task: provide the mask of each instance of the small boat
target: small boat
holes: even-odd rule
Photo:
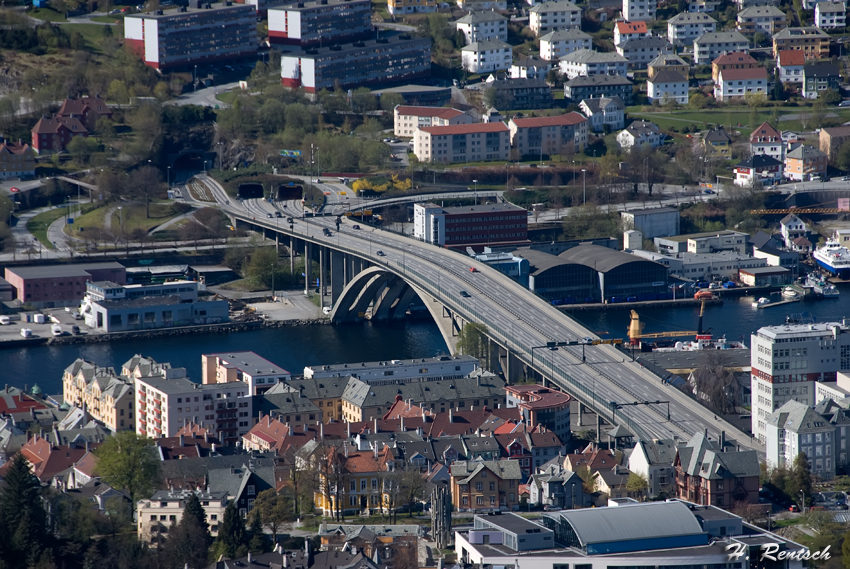
[[[831,284],[827,284],[821,287],[820,294],[825,298],[839,298],[839,292],[836,286]]]
[[[825,279],[818,275],[812,274],[808,275],[806,283],[810,286],[812,286],[815,293],[820,295],[825,298],[839,298],[839,292],[836,286],[831,284]]]
[[[797,291],[792,288],[788,287],[784,289],[783,288],[782,295],[785,297],[791,299],[797,298],[799,295]]]
[[[752,303],[752,306],[755,307],[762,305],[770,304],[770,300],[769,299],[765,297],[761,297],[756,301]]]

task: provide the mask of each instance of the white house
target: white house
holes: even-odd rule
[[[567,0],[552,0],[536,5],[529,10],[529,26],[532,32],[538,36],[544,35],[552,31],[575,28],[580,28],[581,22],[581,9],[571,2]]]
[[[785,155],[785,146],[780,132],[767,122],[765,122],[750,133],[750,151],[752,155],[768,155],[779,161],[784,163]]]
[[[474,121],[472,116],[460,110],[442,107],[428,107],[399,105],[394,108],[394,136],[403,137],[412,137],[417,128],[428,126],[447,126],[461,124],[468,124]]]
[[[456,29],[464,34],[467,44],[473,43],[484,40],[494,39],[506,42],[508,38],[507,19],[500,14],[494,11],[484,11],[482,12],[472,12],[458,19],[455,23]]]
[[[643,37],[647,37],[651,35],[648,30],[646,22],[642,21],[619,21],[615,23],[614,30],[614,45],[616,46],[629,39]]]
[[[607,124],[609,132],[613,132],[624,128],[625,105],[619,96],[588,99],[582,100],[579,106],[583,114],[588,117],[591,130],[597,132],[604,131]]]
[[[831,29],[844,28],[846,25],[846,7],[844,2],[838,1],[825,1],[816,3],[815,10],[815,25],[822,29]]]
[[[649,62],[661,55],[675,54],[673,46],[666,39],[659,37],[642,37],[629,39],[621,43],[615,48],[618,54],[626,58],[628,61],[627,67],[630,69],[645,69]]]
[[[509,71],[511,78],[518,79],[538,79],[544,82],[548,74],[552,67],[552,62],[541,59],[532,57],[522,57],[512,64]]]
[[[749,157],[735,165],[734,170],[735,175],[734,184],[743,187],[752,187],[758,182],[768,185],[777,183],[783,179],[784,163],[766,154],[758,154]]]
[[[777,66],[779,73],[779,78],[782,83],[803,83],[805,60],[805,53],[800,50],[781,50],[777,59]]]
[[[664,136],[658,127],[652,123],[647,121],[642,120],[640,121],[635,121],[617,135],[617,140],[622,149],[629,150],[635,146],[639,147],[646,144],[654,148],[660,146],[664,140]]]
[[[671,439],[658,439],[646,440],[638,439],[635,446],[629,455],[627,465],[629,470],[642,475],[648,482],[648,495],[652,498],[656,497],[663,492],[669,496],[675,495],[675,471],[674,464],[677,452],[677,446],[675,441]]]
[[[653,102],[657,100],[663,104],[668,101],[674,101],[680,104],[684,105],[688,103],[689,96],[688,87],[688,80],[678,72],[667,70],[662,70],[647,81],[647,96],[649,100]]]
[[[657,0],[622,0],[622,14],[624,19],[628,21],[650,21],[656,19],[657,4]]]
[[[576,28],[553,31],[540,37],[540,57],[545,60],[557,62],[563,56],[581,49],[592,49],[592,37],[584,32]]]
[[[800,237],[805,237],[810,230],[810,227],[797,216],[793,214],[788,214],[780,220],[780,229],[783,239],[785,247],[790,250],[793,249],[794,241]]]
[[[507,10],[507,0],[456,0],[457,6],[462,10],[471,12],[496,10],[503,11]]]
[[[559,65],[562,74],[571,79],[580,76],[603,75],[617,75],[626,76],[628,63],[626,58],[616,53],[608,52],[598,52],[586,49],[582,49],[561,57]]]
[[[688,5],[688,12],[695,13],[708,13],[715,12],[721,3],[720,0],[689,0]]]
[[[512,61],[512,47],[508,44],[499,40],[484,40],[467,45],[461,49],[462,63],[463,68],[471,73],[481,73],[506,70],[510,68]]]
[[[792,467],[796,457],[801,453],[806,454],[810,463],[812,475],[822,480],[829,480],[835,476],[835,461],[836,451],[835,442],[836,426],[813,409],[806,403],[794,400],[789,400],[771,414],[766,420],[765,439],[766,458],[768,465],[775,467]]]
[[[714,96],[719,101],[728,101],[730,97],[745,96],[749,93],[767,93],[767,83],[768,79],[767,72],[765,68],[758,67],[749,69],[727,69],[719,71],[719,77],[714,89]]]
[[[709,32],[702,35],[694,41],[694,59],[696,64],[709,64],[719,56],[725,53],[736,52],[748,52],[750,48],[749,40],[740,33],[736,31],[728,31],[726,32]]]
[[[716,31],[717,20],[706,14],[698,12],[684,12],[678,14],[668,20],[667,33],[668,40],[675,46],[691,46],[695,40],[704,34]]]
[[[763,6],[751,6],[741,11],[737,14],[737,30],[743,33],[753,34],[757,32],[761,32],[770,36],[779,31],[787,27],[787,21],[786,14],[781,10],[775,6],[769,5]]]

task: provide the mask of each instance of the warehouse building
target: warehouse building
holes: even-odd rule
[[[663,207],[621,212],[621,216],[626,223],[630,223],[634,229],[640,231],[645,239],[652,239],[656,237],[677,236],[680,232],[680,214],[677,208]]]

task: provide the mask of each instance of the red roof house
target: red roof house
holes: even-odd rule
[[[66,99],[58,112],[57,116],[70,118],[73,117],[80,119],[81,121],[88,130],[94,130],[99,119],[104,117],[108,118],[112,118],[112,111],[105,101],[98,96],[94,97],[90,97],[72,98]]]
[[[32,138],[32,148],[38,154],[63,151],[74,136],[88,136],[89,132],[79,119],[75,117],[49,117],[43,116],[31,130]]]

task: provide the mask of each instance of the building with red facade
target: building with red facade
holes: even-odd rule
[[[456,247],[463,248],[469,247],[483,249],[484,246],[499,244],[527,244],[528,215],[526,210],[508,203],[443,208],[432,203],[414,205],[414,236],[419,240],[450,248]]]
[[[39,154],[63,151],[74,136],[88,136],[89,132],[79,119],[74,116],[63,117],[59,116],[51,117],[43,116],[31,130],[32,140],[32,149]]]
[[[74,117],[79,119],[88,130],[93,131],[96,127],[97,121],[101,118],[112,118],[112,112],[109,106],[99,96],[91,97],[69,98],[64,101],[60,109],[56,115],[60,117]]]
[[[758,503],[760,468],[757,450],[737,450],[734,446],[726,445],[721,434],[721,441],[711,441],[702,433],[698,433],[683,447],[679,448],[673,465],[676,473],[677,497],[701,505],[711,505],[723,508],[733,507],[740,503],[749,504]]]
[[[48,308],[79,305],[86,294],[86,283],[93,281],[110,281],[120,284],[126,284],[126,268],[115,261],[105,263],[96,263],[22,267],[6,267],[5,278],[15,289],[17,299],[36,308]]]
[[[542,426],[547,430],[555,433],[562,442],[567,442],[570,437],[570,407],[571,397],[567,394],[542,385],[510,385],[505,387],[507,407],[518,407],[524,422],[532,429]]]

